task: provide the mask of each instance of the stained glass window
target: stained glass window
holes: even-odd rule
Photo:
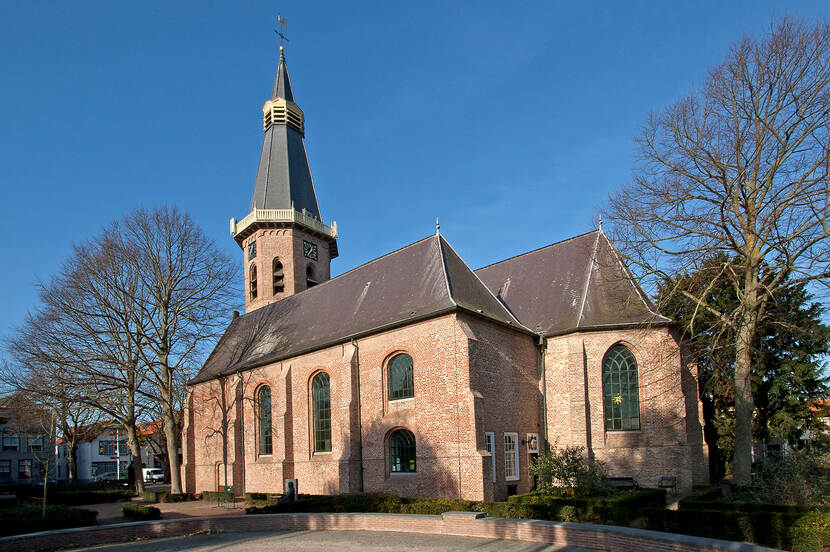
[[[413,372],[413,360],[408,354],[400,354],[391,359],[388,365],[388,378],[389,400],[396,400],[414,397]]]
[[[394,432],[390,438],[391,473],[414,473],[416,470],[416,447],[414,435],[409,431],[405,429],[401,429]]]
[[[314,428],[314,452],[331,452],[331,425],[330,402],[330,383],[328,374],[321,372],[314,377],[312,384],[313,430]]]
[[[640,430],[640,412],[637,362],[630,350],[622,345],[615,345],[604,356],[602,368],[604,405],[607,431],[617,431]]]
[[[259,428],[259,453],[262,455],[272,455],[272,430],[271,407],[271,392],[269,386],[262,386],[259,390],[257,399]]]

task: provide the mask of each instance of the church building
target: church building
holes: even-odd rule
[[[657,314],[601,228],[473,271],[439,231],[331,279],[330,263],[338,255],[337,226],[323,223],[304,146],[304,113],[295,101],[282,46],[272,96],[263,107],[264,141],[248,216],[230,224],[244,266],[246,314],[234,318],[197,376],[190,383],[185,417],[183,480],[187,492],[211,491],[228,484],[237,492],[283,493],[289,480],[296,480],[300,493],[391,492],[399,495],[491,500],[530,491],[535,483],[527,467],[547,447],[581,446],[589,458],[604,462],[613,476],[634,477],[643,487],[656,487],[661,476],[676,476],[679,490],[708,482],[695,366],[687,358],[672,321]]]

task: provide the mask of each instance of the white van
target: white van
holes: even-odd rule
[[[147,483],[154,483],[163,482],[164,478],[164,471],[159,468],[144,468],[142,469],[144,481]]]

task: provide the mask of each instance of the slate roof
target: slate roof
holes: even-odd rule
[[[305,148],[302,133],[291,125],[283,123],[272,123],[265,131],[259,164],[250,209],[288,209],[293,208],[300,212],[304,209],[312,216],[322,221]],[[284,54],[281,52],[272,97],[294,101]]]
[[[199,383],[219,376],[273,362],[360,336],[455,310],[463,310],[516,328],[530,334],[489,290],[446,241],[441,235],[435,235],[379,258],[328,281],[234,319],[199,373],[190,383]]]
[[[476,273],[492,292],[504,303],[523,325],[542,335],[549,335],[580,329],[639,324],[671,323],[670,319],[655,313],[654,308],[622,263],[619,255],[602,230],[597,230],[478,269]]]

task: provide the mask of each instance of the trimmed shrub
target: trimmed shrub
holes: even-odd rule
[[[48,505],[46,509],[46,519],[41,518],[42,508],[38,506],[22,506],[0,509],[0,536],[4,536],[59,529],[95,525],[98,512],[58,505]]]
[[[187,502],[196,500],[195,495],[191,493],[176,493],[164,492],[160,494],[159,499],[161,503],[172,503]]]
[[[700,503],[700,502],[707,503],[714,501],[723,499],[723,492],[721,487],[710,487],[681,499],[679,502],[681,508],[685,505],[690,505]]]
[[[160,494],[163,492],[159,491],[145,490],[142,494],[142,500],[146,502],[155,503],[160,502]]]
[[[401,513],[415,514],[439,515],[445,512],[454,511],[473,511],[474,502],[455,499],[441,499],[415,498],[413,499],[406,499],[401,509]]]
[[[790,539],[793,552],[830,552],[830,513],[826,511],[822,512],[812,512],[802,517],[790,530]]]
[[[161,513],[158,508],[134,503],[126,503],[122,505],[123,517],[134,520],[156,520],[161,519]]]
[[[473,505],[472,511],[484,512],[488,518],[507,518],[507,512],[508,502],[478,502]]]
[[[509,496],[506,511],[507,517],[530,519],[593,522],[605,524],[627,524],[638,516],[640,509],[664,507],[666,491],[662,489],[639,489],[618,492],[610,496],[590,497],[558,497],[542,494],[532,494]],[[564,506],[570,508],[563,510]],[[567,516],[567,520],[562,517]]]

